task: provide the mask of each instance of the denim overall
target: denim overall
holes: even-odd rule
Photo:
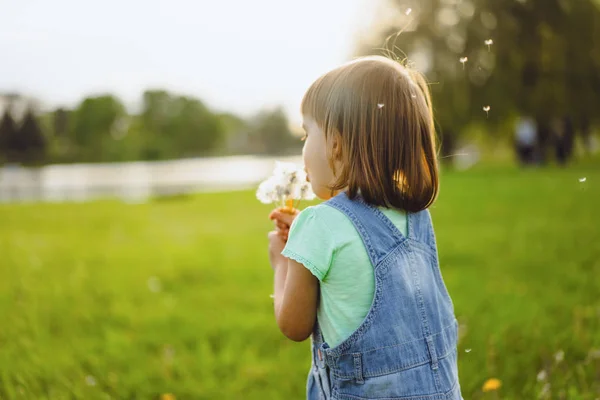
[[[350,400],[371,399],[436,400],[461,400],[457,366],[457,335],[458,325],[454,315],[453,305],[442,279],[439,268],[435,237],[430,215],[427,210],[408,214],[408,237],[403,236],[388,218],[376,208],[369,206],[360,197],[351,201],[344,192],[324,203],[343,212],[353,223],[361,237],[374,268],[376,286],[373,303],[364,321],[350,337],[334,348],[330,348],[323,340],[317,323],[312,336],[312,363],[307,384],[307,399],[337,399]]]

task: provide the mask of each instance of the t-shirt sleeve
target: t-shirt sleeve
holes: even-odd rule
[[[336,248],[333,235],[326,223],[319,215],[318,210],[314,207],[309,207],[302,211],[295,219],[290,229],[287,243],[282,253],[286,257],[294,260],[303,265],[322,282],[325,278],[330,268],[332,259]]]

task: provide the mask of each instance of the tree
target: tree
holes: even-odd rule
[[[517,115],[531,115],[540,123],[542,143],[551,143],[552,130],[544,128],[555,118],[572,118],[577,126],[584,126],[587,119],[599,120],[595,109],[600,102],[600,9],[596,0],[563,1],[559,0],[466,0],[459,2],[440,0],[423,0],[414,4],[412,13],[406,15],[406,1],[389,0],[391,8],[400,11],[399,15],[374,42],[363,44],[359,49],[359,54],[371,54],[391,34],[387,48],[401,59],[405,57],[398,47],[411,59],[416,60],[417,67],[424,69],[430,81],[436,115],[443,136],[446,131],[458,136],[469,124],[482,121],[492,131],[502,128],[506,121]],[[491,107],[488,115],[482,109],[487,106]],[[403,33],[395,34],[404,28]]]
[[[151,160],[165,159],[175,153],[172,141],[169,141],[168,132],[168,123],[171,113],[170,109],[172,102],[172,97],[167,91],[161,90],[149,90],[143,93],[143,108],[140,116],[141,124],[141,130],[146,137],[146,139],[140,155],[142,159]]]
[[[93,97],[85,98],[73,113],[72,118],[72,124],[69,124],[70,131],[69,138],[75,146],[79,158],[91,161],[99,161],[107,159],[105,154],[106,148],[114,138],[111,135],[111,130],[116,123],[127,115],[124,106],[116,97],[109,95]]]
[[[44,131],[47,132],[47,159],[53,162],[64,162],[77,160],[78,156],[77,151],[78,150],[70,136],[72,131],[71,126],[73,119],[73,111],[63,108],[56,109],[45,114],[41,114],[39,119]]]
[[[277,108],[273,110],[262,111],[258,114],[251,123],[248,134],[250,143],[250,149],[258,153],[275,154],[279,154],[287,151],[299,145],[293,146],[297,143],[301,143],[292,135],[287,118],[282,108]]]
[[[159,159],[190,156],[200,156],[210,154],[218,148],[225,138],[225,127],[218,115],[213,113],[199,100],[192,97],[175,95],[163,90],[154,90],[143,93],[143,109],[141,115],[143,129],[148,138],[142,156],[147,159]]]
[[[45,159],[47,142],[42,131],[34,113],[30,108],[26,113],[18,133],[20,140],[23,144],[23,150],[21,154],[21,160],[23,163],[34,164],[41,164]]]
[[[248,122],[236,115],[231,113],[221,113],[219,117],[223,126],[225,134],[224,147],[222,151],[237,154],[248,152],[248,128]]]
[[[183,96],[175,98],[173,107],[174,111],[169,120],[168,126],[168,130],[176,141],[176,145],[178,156],[197,156],[210,154],[224,138],[224,127],[217,115],[213,114],[200,100]]]
[[[17,127],[13,118],[10,111],[10,107],[5,110],[2,118],[0,121],[0,159],[5,161],[10,162],[12,158],[12,150],[11,148],[17,134]]]
[[[58,138],[67,136],[69,131],[69,120],[71,116],[71,112],[63,108],[57,108],[53,113],[53,133],[54,137]]]
[[[0,123],[0,144],[1,156],[6,162],[24,164],[38,164],[44,161],[46,149],[46,140],[40,127],[33,111],[28,108],[20,126],[16,124],[12,117],[10,109],[7,109]]]

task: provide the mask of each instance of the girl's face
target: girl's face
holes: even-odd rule
[[[335,195],[329,188],[334,181],[335,176],[332,170],[330,162],[330,157],[333,151],[336,146],[337,138],[332,138],[332,140],[326,141],[324,133],[313,118],[305,115],[303,118],[303,128],[305,132],[304,138],[305,142],[303,149],[303,159],[308,178],[314,193],[321,199],[326,200]]]

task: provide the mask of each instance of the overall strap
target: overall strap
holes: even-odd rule
[[[393,223],[378,209],[367,204],[359,195],[354,199],[350,199],[345,192],[343,192],[323,203],[338,210],[343,213],[350,219],[357,230],[367,250],[371,263],[375,267],[381,262],[390,251],[406,240],[406,239]],[[409,237],[410,235],[410,221],[411,215],[408,213],[409,223]]]
[[[428,209],[412,214],[412,219],[409,228],[411,233],[410,238],[419,242],[433,249],[436,249],[436,240],[430,211]]]

